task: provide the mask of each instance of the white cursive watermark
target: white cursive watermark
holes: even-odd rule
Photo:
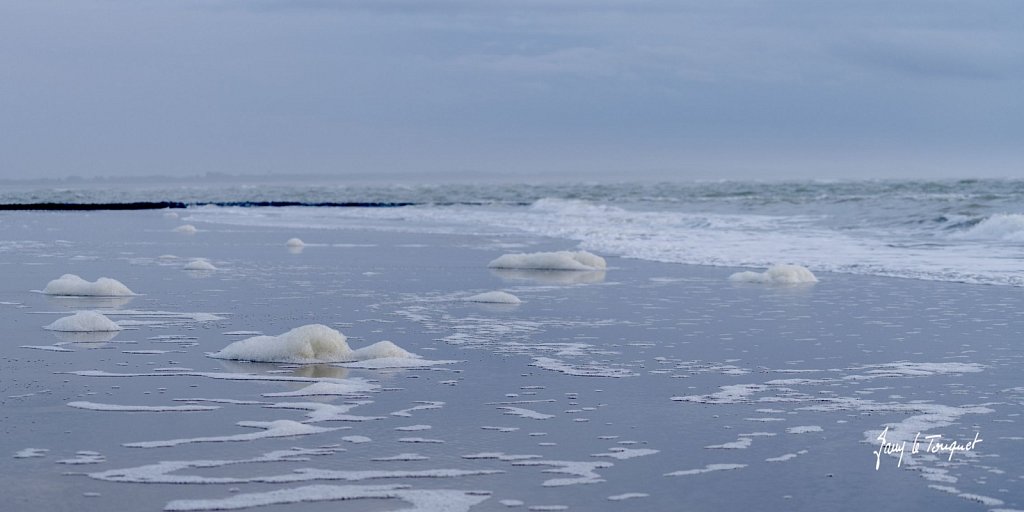
[[[980,434],[976,432],[973,440],[961,443],[956,441],[943,442],[941,433],[923,436],[918,432],[915,436],[909,453],[916,454],[920,452],[922,442],[928,442],[924,449],[925,453],[937,454],[948,452],[948,461],[951,461],[956,452],[966,452],[974,450],[981,441]],[[889,442],[886,437],[890,427],[886,426],[876,439],[880,443],[878,449],[872,453],[876,456],[875,470],[879,469],[881,456],[899,454],[897,467],[901,467],[907,444],[907,441]]]

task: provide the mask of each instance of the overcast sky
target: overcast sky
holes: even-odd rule
[[[569,176],[659,174],[690,178],[1024,176],[1024,1],[896,1],[391,0],[0,0],[0,178],[224,173],[437,173],[464,171],[498,174],[554,172]]]

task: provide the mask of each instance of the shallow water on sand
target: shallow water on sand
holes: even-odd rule
[[[6,510],[131,510],[203,510],[260,506],[264,510],[523,510],[839,509],[971,510],[1024,508],[1021,420],[1023,355],[1018,347],[1024,302],[1015,288],[823,274],[814,286],[772,287],[728,283],[731,270],[610,258],[607,272],[489,271],[487,262],[505,252],[570,249],[571,243],[521,236],[486,237],[198,225],[196,234],[172,233],[181,222],[156,212],[4,214],[1,220],[0,320],[5,327],[1,382]],[[345,332],[353,348],[388,339],[430,361],[454,361],[418,369],[268,364],[216,360],[205,356],[249,335],[278,334],[314,322]],[[142,295],[126,299],[53,298],[30,291],[67,272],[118,279]],[[873,455],[885,426],[889,442],[911,440],[916,432],[961,441],[983,438],[972,450],[953,454]],[[100,309],[126,328],[110,337],[49,332],[41,327],[78,309]],[[470,303],[463,298],[491,290],[506,290],[524,301],[519,305]],[[217,271],[185,271],[185,263],[207,257]],[[284,246],[292,236],[307,242],[300,251]]]

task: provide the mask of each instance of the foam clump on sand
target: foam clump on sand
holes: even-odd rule
[[[96,296],[109,297],[130,296],[137,295],[121,282],[110,278],[102,277],[93,282],[89,282],[74,274],[64,274],[60,278],[50,281],[43,290],[43,294],[66,296]]]
[[[123,328],[104,315],[100,313],[92,311],[83,311],[70,316],[61,318],[44,327],[44,329],[56,331],[71,332],[100,332],[119,331]]]
[[[490,303],[505,304],[518,304],[522,302],[517,296],[501,291],[494,291],[477,294],[463,299],[468,302]]]
[[[511,269],[565,270],[577,270],[586,271],[607,269],[607,264],[603,258],[586,251],[559,251],[555,252],[520,253],[503,255],[493,260],[488,264],[488,268]]]
[[[193,234],[197,232],[198,230],[196,227],[190,224],[186,224],[177,227],[172,230],[175,232],[180,233]]]
[[[187,270],[210,271],[217,270],[217,268],[208,261],[204,259],[195,259],[185,265],[184,269]]]
[[[305,246],[305,244],[301,239],[297,238],[291,238],[286,242],[286,246],[289,247],[296,248]]]
[[[296,328],[278,336],[256,336],[232,343],[218,352],[209,354],[213,358],[263,362],[304,363],[347,362],[383,358],[416,358],[417,356],[408,352],[389,341],[382,341],[357,350],[352,350],[347,343],[345,334],[321,324],[311,324]]]
[[[747,271],[735,273],[730,276],[729,280],[734,282],[751,283],[776,284],[796,284],[815,283],[819,281],[810,270],[805,267],[798,265],[776,265],[771,267],[762,273]]]
[[[381,341],[368,346],[352,351],[353,356],[352,360],[359,361],[374,359],[391,358],[415,358],[416,356],[390,341]]]

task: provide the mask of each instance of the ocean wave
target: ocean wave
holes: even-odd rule
[[[969,226],[966,230],[953,233],[949,236],[954,239],[973,240],[985,240],[1011,242],[1024,242],[1024,214],[1011,214],[999,213],[980,220]]]

